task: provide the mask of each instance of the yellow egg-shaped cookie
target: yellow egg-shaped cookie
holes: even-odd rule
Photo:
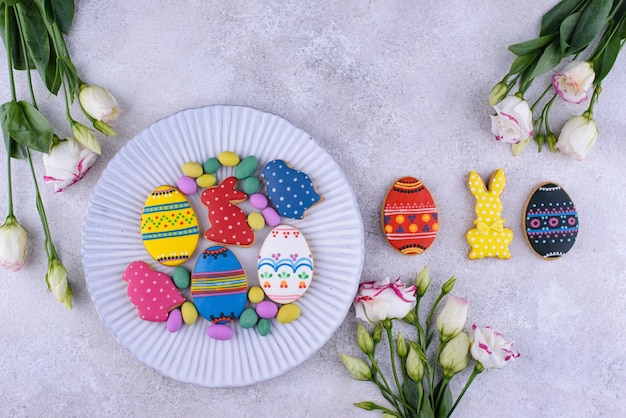
[[[152,191],[145,202],[140,223],[142,240],[149,254],[158,262],[167,266],[176,266],[184,263],[191,257],[197,245],[199,238],[199,227],[196,215],[191,205],[184,195],[177,188],[170,186],[160,186]]]

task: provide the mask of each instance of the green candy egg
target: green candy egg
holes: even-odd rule
[[[258,159],[254,156],[248,156],[239,162],[239,164],[235,167],[234,171],[234,175],[237,179],[241,180],[251,176],[256,169],[258,165]]]
[[[271,323],[268,319],[262,318],[258,321],[257,328],[257,330],[258,334],[262,336],[266,336],[270,333],[271,329]]]
[[[185,267],[181,266],[177,266],[174,270],[173,275],[173,281],[178,289],[187,289],[190,285],[190,273]]]
[[[242,328],[246,329],[254,327],[257,323],[259,319],[255,309],[251,308],[246,308],[242,313],[239,318],[239,323]]]

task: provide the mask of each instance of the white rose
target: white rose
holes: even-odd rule
[[[355,302],[355,309],[357,318],[372,323],[386,319],[399,319],[403,318],[415,307],[416,301],[415,294],[417,289],[415,285],[409,286],[401,283],[399,279],[392,283],[391,284],[388,278],[379,283],[373,281],[361,283],[358,290]]]
[[[556,145],[556,149],[580,161],[581,161],[594,144],[598,135],[598,127],[590,114],[586,113],[582,115],[574,117],[568,120],[563,127],[559,135]]]
[[[587,91],[592,87],[595,77],[595,73],[590,63],[586,61],[571,61],[561,72],[555,73],[552,77],[552,84],[560,98],[570,103],[578,104],[584,102],[588,97]]]
[[[85,85],[81,87],[79,95],[79,101],[85,112],[95,119],[108,123],[112,123],[121,117],[122,111],[117,101],[111,93],[107,89],[93,85]]]
[[[89,150],[72,138],[68,138],[56,144],[48,155],[44,154],[43,159],[43,163],[47,173],[44,177],[44,182],[53,184],[57,193],[81,179],[93,164],[96,162],[97,156],[93,151]]]
[[[491,327],[479,328],[474,324],[470,333],[471,350],[470,350],[472,357],[486,369],[501,368],[509,361],[515,359],[521,355],[511,350],[514,343],[506,340],[503,335],[497,332],[493,331]]]
[[[532,113],[527,102],[516,96],[508,96],[500,102],[494,105],[495,114],[491,115],[492,127],[492,132],[497,140],[505,143],[514,144],[520,143],[533,135],[533,126]]]
[[[9,215],[4,224],[0,228],[0,266],[14,272],[21,270],[24,264],[27,250],[27,232],[18,222],[14,216]]]

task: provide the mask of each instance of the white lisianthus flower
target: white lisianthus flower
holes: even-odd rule
[[[402,319],[415,307],[416,301],[415,293],[417,289],[415,285],[409,286],[402,283],[399,278],[392,282],[387,278],[379,283],[372,281],[360,283],[355,302],[355,309],[357,318],[373,323],[387,319]]]
[[[453,376],[466,368],[468,363],[468,353],[470,346],[470,340],[466,333],[461,332],[446,343],[443,348],[439,359],[443,370],[444,376],[450,380]]]
[[[521,355],[511,350],[514,343],[506,340],[503,335],[497,332],[493,331],[491,327],[479,328],[474,324],[470,333],[471,350],[470,350],[472,357],[486,369],[501,368],[505,366],[507,362],[519,357]]]
[[[586,61],[571,61],[562,71],[555,73],[552,77],[552,84],[559,97],[567,102],[575,104],[579,104],[587,100],[588,96],[587,91],[592,87],[595,77],[595,73],[590,63]]]
[[[469,306],[469,302],[465,299],[448,294],[445,306],[435,321],[439,332],[441,341],[447,341],[457,336],[462,331],[466,321]]]
[[[122,111],[117,101],[111,93],[106,89],[102,87],[93,85],[83,85],[80,90],[79,97],[80,104],[88,115],[97,120],[103,121],[108,124],[114,122],[122,116]]]
[[[72,298],[73,294],[67,279],[68,273],[66,269],[58,259],[54,258],[49,263],[46,279],[49,289],[58,301],[64,303],[68,309],[72,309]]]
[[[512,144],[517,144],[527,139],[533,135],[533,126],[532,113],[528,104],[526,101],[516,96],[508,96],[500,102],[494,105],[495,114],[491,115],[492,131],[497,141]]]
[[[44,154],[43,159],[43,163],[47,173],[44,177],[44,182],[53,184],[55,188],[55,192],[59,192],[81,179],[95,162],[98,155],[72,138],[68,138],[56,144],[48,155]]]
[[[561,130],[555,148],[580,162],[593,146],[598,136],[598,128],[592,116],[587,111],[584,115],[573,117],[567,121]]]
[[[27,232],[18,222],[14,216],[9,215],[4,224],[0,226],[0,267],[15,272],[21,270],[24,264],[27,250]]]

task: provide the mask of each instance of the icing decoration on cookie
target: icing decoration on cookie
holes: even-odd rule
[[[410,255],[420,254],[430,247],[435,239],[438,231],[439,223],[437,208],[430,192],[422,182],[413,177],[403,177],[395,182],[389,190],[383,204],[382,219],[382,227],[388,242],[397,250],[403,254]]]
[[[128,284],[127,295],[132,304],[136,306],[138,310],[139,317],[144,320],[155,322],[166,322],[170,311],[184,303],[185,299],[179,292],[169,276],[163,273],[153,270],[149,265],[142,261],[134,261],[125,270],[122,277]]]
[[[468,184],[471,193],[476,199],[475,208],[476,218],[474,222],[476,227],[469,230],[466,234],[466,238],[471,248],[469,255],[469,259],[478,259],[486,257],[497,257],[503,259],[510,259],[510,253],[508,247],[513,237],[513,232],[504,226],[505,220],[501,218],[502,206],[500,196],[504,189],[506,181],[503,169],[498,169],[491,177],[487,191],[483,181],[479,175],[472,170],[469,175]]]
[[[213,246],[204,250],[198,258],[194,267],[191,279],[191,294],[198,313],[208,320],[213,323],[224,323],[232,321],[238,318],[245,308],[247,297],[247,278],[241,264],[233,252],[222,246]]]
[[[201,201],[208,209],[208,217],[211,224],[210,228],[204,232],[204,237],[208,240],[224,244],[230,244],[244,246],[251,246],[254,242],[254,234],[247,222],[246,216],[242,209],[235,204],[243,201],[248,197],[245,193],[235,189],[237,181],[236,177],[228,177],[220,185],[205,189],[201,195]]]
[[[142,240],[149,254],[158,262],[167,266],[177,266],[187,261],[193,253],[197,245],[199,237],[199,227],[195,212],[186,197],[178,190],[171,186],[160,186],[153,190],[147,199],[143,208],[140,224]]]
[[[269,199],[276,210],[281,216],[295,219],[302,219],[306,210],[313,205],[320,201],[320,196],[316,191],[314,186],[309,176],[302,172],[289,167],[283,160],[273,160],[266,164],[261,173],[266,182],[266,191]]]
[[[269,299],[277,303],[284,304],[290,303],[300,298],[310,286],[313,274],[313,260],[310,248],[304,236],[297,228],[287,225],[278,225],[268,235],[263,244],[258,257],[257,268],[260,285]]]
[[[540,256],[546,259],[556,259],[562,257],[573,247],[579,231],[578,214],[574,204],[569,195],[557,184],[547,182],[540,185],[531,195],[525,208],[525,229],[528,242],[533,250]]]

